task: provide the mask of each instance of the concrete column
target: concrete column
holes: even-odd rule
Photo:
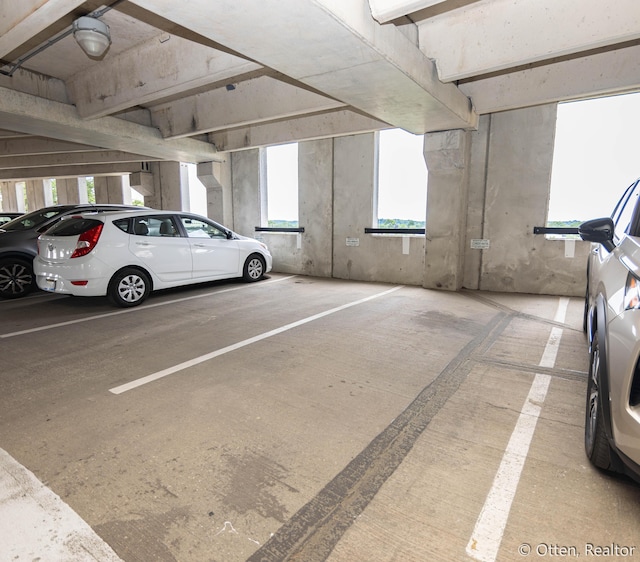
[[[88,203],[87,181],[86,177],[78,177],[76,178],[56,178],[57,203],[61,204],[81,204]]]
[[[188,172],[186,166],[182,165],[178,162],[151,162],[150,169],[153,180],[153,190],[152,195],[145,196],[145,205],[158,209],[174,210],[179,211],[189,209],[189,195]]]
[[[428,170],[428,184],[427,201],[424,287],[451,290],[459,290],[463,284],[467,213],[470,151],[470,133],[460,130],[452,130],[425,135],[424,152]]]
[[[198,178],[206,188],[207,194],[207,216],[232,228],[233,220],[233,208],[231,178],[231,157],[222,162],[217,162],[211,161],[198,164],[197,169],[197,174]]]
[[[122,176],[98,176],[94,177],[95,196],[96,203],[111,204],[131,204],[131,192],[128,175]]]
[[[2,210],[8,212],[25,212],[24,195],[21,185],[14,181],[4,181],[0,183],[0,191],[2,195]]]
[[[550,294],[584,294],[584,256],[565,254],[565,243],[551,240],[533,233],[534,227],[546,224],[554,146],[557,105],[551,104],[498,113],[491,115],[487,153],[483,238],[491,244],[482,252],[480,290]],[[587,254],[588,243],[578,242]]]
[[[359,280],[370,280],[376,276],[382,267],[386,267],[391,261],[385,250],[380,248],[373,237],[364,234],[363,228],[373,226],[374,184],[377,171],[376,138],[373,133],[334,138],[333,205],[333,266],[332,277]]]
[[[480,276],[484,251],[481,247],[472,248],[471,243],[475,240],[481,241],[485,239],[485,200],[486,192],[487,160],[489,152],[489,141],[492,115],[482,115],[479,120],[478,130],[470,133],[471,143],[470,168],[468,196],[467,227],[463,288],[478,290],[480,286]]]
[[[255,226],[262,226],[263,216],[266,221],[265,190],[261,188],[261,179],[267,175],[262,172],[264,163],[260,149],[252,149],[231,154],[231,162],[233,181],[233,223],[225,225],[246,236],[255,236]]]
[[[332,276],[333,228],[333,138],[299,143],[298,149],[299,201],[299,224],[306,229],[301,235],[302,241],[298,269],[304,275],[327,277]]]
[[[30,180],[26,181],[26,189],[28,209],[31,211],[46,207],[54,204],[52,187],[50,179]]]

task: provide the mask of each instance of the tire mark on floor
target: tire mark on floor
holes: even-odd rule
[[[304,506],[246,561],[248,562],[296,561],[313,562],[325,560],[345,533],[408,454],[416,441],[434,417],[465,380],[474,362],[472,358],[473,354],[490,346],[502,333],[515,315],[500,311],[483,327],[482,331],[459,352],[433,381],[419,393],[412,403],[330,482],[310,501]]]

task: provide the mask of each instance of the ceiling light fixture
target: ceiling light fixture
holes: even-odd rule
[[[105,23],[94,17],[88,16],[83,16],[73,21],[73,34],[75,39],[86,54],[90,57],[99,58],[106,52],[111,43],[109,28]]]

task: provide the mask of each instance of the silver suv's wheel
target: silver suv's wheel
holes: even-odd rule
[[[585,448],[587,456],[592,463],[600,469],[611,470],[611,455],[610,446],[605,436],[602,402],[606,397],[602,396],[601,388],[602,372],[601,355],[598,340],[598,333],[596,332],[593,337],[589,375],[586,400],[585,431]]]
[[[24,260],[17,258],[7,258],[0,261],[0,296],[4,298],[17,298],[22,297],[29,293],[34,287],[34,278],[31,264]]]

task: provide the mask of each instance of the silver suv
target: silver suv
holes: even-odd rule
[[[585,432],[585,447],[587,456],[594,465],[601,469],[624,473],[640,481],[640,204],[640,178],[626,189],[611,216],[584,222],[578,230],[582,239],[593,243],[587,266],[587,287],[585,303],[584,326],[589,342],[590,364],[586,401]]]

